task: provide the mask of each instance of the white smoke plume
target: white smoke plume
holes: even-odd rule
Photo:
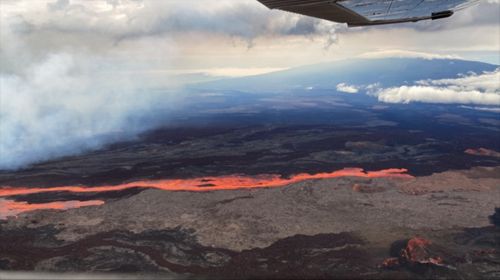
[[[178,98],[164,93],[141,88],[141,81],[129,76],[122,77],[107,74],[106,71],[112,71],[113,67],[96,58],[80,57],[62,53],[47,56],[45,60],[29,67],[23,75],[1,75],[0,132],[0,169],[11,169],[60,156],[75,154],[90,149],[94,149],[111,142],[128,139],[138,133],[167,121],[166,115],[174,103],[178,105]]]
[[[217,37],[238,38],[252,45],[255,38],[261,37],[326,36],[328,45],[336,40],[336,24],[276,11],[270,11],[256,1],[200,0],[173,1],[137,0],[26,0],[26,1],[1,1],[0,36],[0,169],[13,169],[25,167],[38,162],[99,148],[109,143],[134,137],[139,133],[156,126],[168,124],[169,114],[182,103],[182,94],[172,78],[164,73],[170,63],[174,69],[177,51],[175,39],[181,36],[194,36],[201,39]]]
[[[99,148],[109,143],[122,140],[127,140],[146,130],[168,122],[168,115],[172,107],[179,107],[181,96],[169,94],[168,91],[177,87],[164,76],[162,81],[153,83],[146,76],[134,71],[150,66],[142,62],[138,63],[118,55],[111,57],[108,53],[95,50],[85,50],[85,46],[79,49],[71,48],[59,43],[53,50],[38,48],[34,45],[53,42],[31,42],[26,36],[25,30],[19,29],[19,17],[2,16],[0,27],[0,55],[1,59],[0,84],[0,169],[17,169],[28,165],[57,157],[76,154],[87,150]],[[157,58],[163,62],[167,61],[171,51],[167,47],[162,52],[164,56]],[[153,90],[152,86],[161,86],[163,91]]]

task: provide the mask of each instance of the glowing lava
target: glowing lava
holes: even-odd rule
[[[120,191],[133,188],[147,188],[158,189],[168,191],[179,191],[202,192],[228,190],[280,187],[294,183],[315,179],[327,179],[343,177],[384,178],[384,177],[410,179],[414,177],[408,174],[406,169],[388,169],[380,171],[366,172],[362,169],[358,168],[350,168],[328,173],[308,174],[304,173],[298,174],[288,178],[283,178],[278,175],[261,175],[252,177],[235,175],[231,176],[211,177],[188,179],[145,180],[132,182],[118,185],[107,185],[94,187],[82,186],[66,186],[43,188],[14,188],[6,187],[0,188],[0,197],[6,197],[10,196],[52,192],[93,193],[115,191]]]
[[[97,200],[89,201],[74,201],[54,202],[39,204],[30,204],[26,202],[18,202],[4,199],[0,199],[0,220],[10,216],[16,216],[21,213],[26,212],[38,210],[46,210],[50,209],[55,210],[65,210],[74,208],[78,208],[90,206],[96,206],[103,205],[104,201]]]
[[[0,187],[0,197],[4,197],[42,193],[59,192],[84,193],[95,193],[126,190],[133,188],[147,188],[171,191],[207,192],[212,191],[282,187],[294,183],[316,179],[327,179],[343,177],[382,178],[393,178],[410,179],[414,177],[406,173],[409,171],[405,169],[389,169],[378,171],[366,172],[362,169],[358,168],[350,168],[328,173],[309,174],[303,173],[292,176],[289,178],[284,178],[279,175],[244,176],[238,175],[215,177],[208,177],[187,179],[145,180],[116,185],[90,186],[65,186],[42,188],[26,188]],[[17,202],[7,201],[7,206],[0,204],[0,217],[5,215],[6,212],[23,212],[42,209],[64,209],[95,205],[99,205],[103,203],[102,201],[83,202],[58,202],[43,204],[28,204],[21,202]]]

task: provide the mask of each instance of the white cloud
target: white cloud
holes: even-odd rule
[[[380,101],[388,103],[408,103],[415,102],[432,103],[455,104],[468,104],[485,105],[500,106],[500,70],[493,72],[487,72],[480,75],[472,75],[454,79],[418,81],[416,85],[396,87],[384,89],[380,89],[376,94]]]
[[[336,87],[337,91],[342,92],[354,94],[354,93],[358,93],[359,90],[358,87],[351,85],[350,85],[343,83],[339,83]]]
[[[480,75],[473,73],[467,76],[464,76],[460,78],[452,79],[429,80],[421,81],[417,82],[418,84],[428,86],[445,86],[452,89],[459,91],[466,91],[479,90],[483,92],[490,93],[500,93],[500,69],[493,72],[487,72]]]
[[[291,36],[311,36],[320,35],[329,37],[330,42],[336,41],[336,30],[343,27],[344,25],[279,11],[270,11],[255,0],[189,0],[177,1],[137,0],[110,1],[100,0],[61,0],[57,1],[49,0],[38,0],[23,6],[21,14],[16,4],[3,6],[5,17],[19,17],[17,27],[28,33],[46,33],[55,32],[61,35],[92,33],[115,40],[124,40],[151,36],[178,35],[188,33],[199,33],[243,38],[250,41],[258,37]]]
[[[452,89],[423,86],[401,86],[403,87],[384,89],[378,93],[378,99],[383,102],[390,103],[403,103],[407,104],[413,102],[433,103],[454,104],[468,104],[491,105],[500,106],[500,95],[493,93],[486,93],[478,91],[457,91]]]

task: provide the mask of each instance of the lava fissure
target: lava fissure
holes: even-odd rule
[[[201,192],[263,188],[276,188],[308,180],[321,179],[329,179],[343,177],[380,178],[391,178],[410,179],[415,177],[408,174],[406,169],[388,169],[377,171],[369,171],[367,172],[360,168],[348,168],[328,173],[309,174],[303,173],[292,176],[288,178],[284,178],[279,175],[271,175],[247,176],[239,175],[185,179],[145,180],[126,183],[117,185],[89,186],[64,186],[44,188],[43,187],[31,188],[23,187],[19,188],[7,187],[0,187],[0,197],[10,197],[14,196],[56,192],[85,193],[101,193],[106,192],[121,191],[134,188],[157,189],[167,191],[178,191]],[[3,199],[0,203],[0,218],[8,215],[17,214],[24,212],[45,209],[68,209],[89,206],[102,205],[104,201],[96,200],[83,202],[77,201],[56,202],[37,204],[29,204],[25,202],[19,202]]]

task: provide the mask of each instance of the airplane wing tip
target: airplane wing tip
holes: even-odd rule
[[[478,0],[425,0],[417,1],[409,0],[387,1],[359,0],[257,0],[270,9],[277,9],[340,23],[346,23],[350,27],[354,27],[413,22],[425,20],[434,20],[447,18],[453,15],[455,11],[478,3]]]

